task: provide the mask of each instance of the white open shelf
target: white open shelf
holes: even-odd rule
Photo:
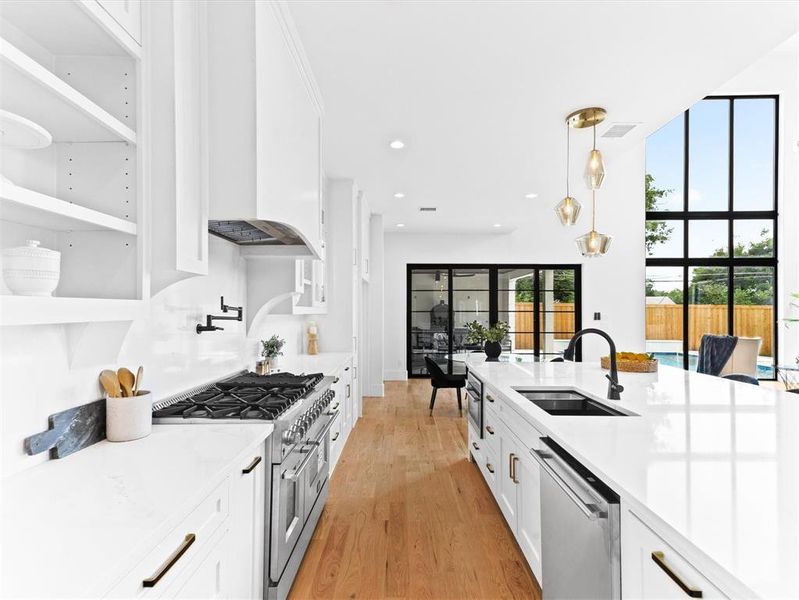
[[[145,303],[141,300],[56,297],[44,297],[0,295],[0,326],[25,325],[60,324],[94,322],[131,321],[144,315]]]
[[[54,55],[127,55],[138,59],[141,55],[141,46],[94,0],[3,0],[0,10],[3,19],[15,27],[25,32],[25,35]]]
[[[133,130],[46,68],[4,39],[0,38],[0,79],[3,83],[2,108],[31,120],[48,130],[56,142],[82,142],[123,141],[136,144],[136,134]]]
[[[135,223],[34,191],[13,185],[0,183],[0,219],[17,223],[58,231],[98,231],[102,230],[115,231],[135,236],[138,228]]]

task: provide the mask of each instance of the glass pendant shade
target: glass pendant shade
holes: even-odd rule
[[[603,159],[600,151],[595,148],[591,150],[584,174],[585,181],[589,189],[595,190],[600,188],[604,179],[605,171]]]
[[[563,226],[571,226],[575,224],[579,216],[582,207],[581,203],[574,198],[569,196],[565,196],[554,209],[558,216]]]
[[[584,257],[596,257],[604,255],[608,252],[612,239],[612,237],[598,232],[592,229],[591,231],[579,237],[575,240],[579,250]]]

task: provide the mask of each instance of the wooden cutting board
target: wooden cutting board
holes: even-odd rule
[[[105,439],[106,401],[102,399],[91,403],[71,408],[61,412],[50,415],[48,419],[49,430],[32,435],[24,440],[24,448],[27,454],[34,455],[49,450],[50,459],[62,458],[79,450]]]

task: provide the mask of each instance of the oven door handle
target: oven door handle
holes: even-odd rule
[[[306,451],[307,455],[296,469],[290,470],[285,471],[282,476],[283,479],[291,481],[298,481],[301,477],[305,469],[316,451],[313,447]]]
[[[339,414],[340,410],[338,410],[325,413],[331,417],[315,440],[308,442],[308,444],[314,446],[318,446],[322,444],[324,440],[324,438],[330,430]]]

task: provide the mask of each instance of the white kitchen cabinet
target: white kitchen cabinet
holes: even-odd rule
[[[208,273],[208,236],[207,143],[205,113],[206,82],[205,17],[202,2],[157,2],[148,6],[147,44],[159,58],[149,66],[149,79],[152,139],[150,154],[152,158],[151,181],[153,218],[152,223],[152,293],[157,293],[178,280]]]
[[[286,2],[245,0],[238,2],[211,2],[207,4],[207,24],[208,80],[214,83],[209,87],[207,108],[209,151],[209,218],[214,221],[263,221],[272,232],[277,227],[288,227],[295,236],[285,237],[289,246],[306,246],[313,258],[322,258],[322,224],[321,149],[322,107],[319,93]],[[258,247],[263,253],[281,254],[281,245]],[[302,243],[291,241],[298,236]]]
[[[523,452],[516,463],[517,495],[517,510],[516,539],[538,581],[542,581],[541,554],[541,523],[540,488],[540,473],[538,465],[528,452]]]
[[[541,548],[540,477],[538,465],[530,455],[530,448],[517,438],[501,419],[496,425],[498,471],[494,488],[497,501],[504,516],[537,579],[541,582]]]
[[[502,424],[500,430],[498,445],[499,475],[497,485],[497,501],[504,516],[511,529],[516,532],[518,505],[517,499],[518,493],[518,480],[515,474],[520,455],[524,449],[518,445],[515,438],[508,428]]]
[[[638,600],[681,600],[691,597],[697,597],[715,599],[728,598],[719,589],[631,511],[623,506],[621,528],[622,592],[623,599]]]
[[[231,475],[230,522],[228,538],[230,556],[235,557],[228,566],[229,580],[228,592],[231,598],[242,599],[262,598],[264,582],[263,578],[264,568],[266,530],[268,526],[266,519],[267,506],[265,501],[266,483],[266,470],[270,467],[264,446],[243,461]]]
[[[348,359],[336,374],[337,381],[332,386],[336,396],[330,406],[331,410],[339,410],[339,415],[330,431],[331,448],[330,452],[331,474],[337,463],[351,431],[355,424],[354,413],[353,372],[352,359]]]
[[[362,192],[359,196],[359,214],[360,222],[359,226],[360,234],[360,268],[363,281],[369,281],[371,268],[370,261],[370,224],[371,212],[368,200]]]
[[[142,42],[142,27],[141,0],[95,0],[140,46]]]

